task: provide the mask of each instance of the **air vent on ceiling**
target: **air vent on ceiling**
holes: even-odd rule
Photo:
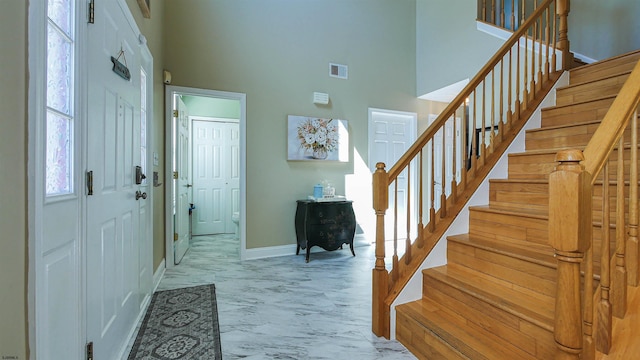
[[[334,77],[342,79],[347,79],[348,77],[348,67],[349,66],[340,64],[330,63],[329,72],[330,77]]]

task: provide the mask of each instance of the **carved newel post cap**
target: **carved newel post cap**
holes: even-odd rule
[[[376,163],[376,169],[379,170],[384,170],[385,166],[385,163],[383,162],[380,162]]]
[[[572,149],[570,150],[563,150],[558,152],[555,157],[555,161],[560,162],[580,162],[584,160],[584,156],[582,151],[580,150]]]

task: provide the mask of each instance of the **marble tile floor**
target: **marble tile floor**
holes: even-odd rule
[[[343,250],[312,252],[309,263],[305,263],[304,254],[273,258],[243,261],[239,261],[239,242],[230,235],[193,237],[191,248],[178,266],[166,271],[157,290],[166,290],[181,287],[211,283],[215,283],[222,345],[223,359],[396,359],[416,359],[413,355],[398,342],[376,337],[371,331],[371,272],[374,262],[374,246],[356,245],[354,258],[346,245]]]

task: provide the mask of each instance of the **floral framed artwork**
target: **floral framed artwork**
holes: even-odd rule
[[[345,120],[289,115],[288,118],[288,155],[287,160],[334,161],[347,162],[349,157],[348,132],[348,122]]]

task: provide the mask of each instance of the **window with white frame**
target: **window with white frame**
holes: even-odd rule
[[[69,194],[74,192],[73,176],[74,106],[74,90],[75,16],[75,0],[47,0],[47,33],[46,88],[46,191],[46,195],[51,196]]]

